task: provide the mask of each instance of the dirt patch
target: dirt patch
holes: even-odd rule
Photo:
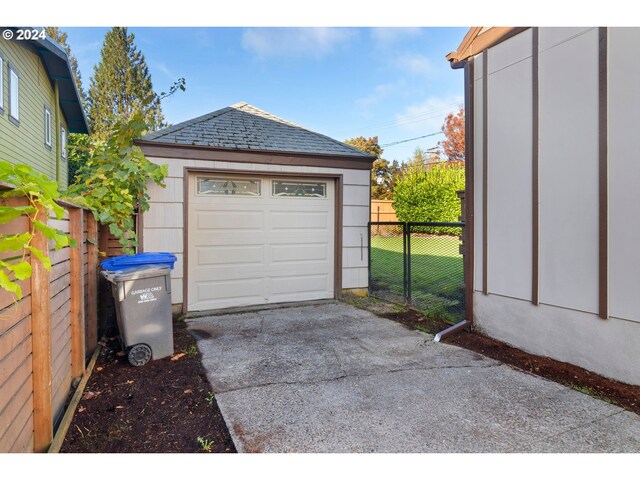
[[[62,452],[77,453],[187,453],[206,452],[219,453],[235,451],[229,432],[221,415],[204,370],[195,340],[189,333],[184,322],[174,321],[174,357],[150,362],[141,367],[132,367],[121,353],[118,340],[114,338],[106,341],[97,361],[62,447]]]
[[[562,384],[589,395],[617,405],[627,410],[640,414],[640,386],[634,386],[614,381],[577,366],[545,357],[531,354],[518,349],[474,331],[470,332],[464,330],[446,338],[444,342],[468,349],[534,374]]]
[[[640,414],[640,387],[617,382],[571,364],[528,353],[469,329],[463,329],[445,338],[443,342],[465,348],[538,376],[560,383],[581,392],[619,406],[627,410]],[[345,299],[346,302],[402,324],[406,327],[416,329],[434,335],[452,325],[440,319],[427,319],[419,312],[401,305],[389,304],[378,299]]]

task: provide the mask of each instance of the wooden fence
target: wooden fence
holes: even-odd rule
[[[69,234],[76,242],[77,246],[55,250],[47,239],[39,232],[34,236],[33,245],[42,250],[49,250],[52,266],[50,272],[32,257],[32,278],[20,282],[23,294],[22,300],[16,301],[10,293],[0,289],[0,452],[45,452],[52,442],[55,428],[64,414],[75,385],[85,374],[88,359],[97,347],[98,335],[98,224],[90,212],[72,204],[63,203],[65,214],[62,220],[48,218],[41,212],[38,219]],[[6,234],[24,232],[31,227],[28,217],[21,217],[0,227],[0,233]],[[4,205],[27,205],[24,198],[4,199]]]
[[[391,200],[380,200],[372,199],[371,204],[370,221],[375,222],[394,222],[398,221],[395,211],[392,204],[394,202]]]

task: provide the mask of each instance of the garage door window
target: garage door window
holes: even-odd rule
[[[209,177],[199,177],[197,180],[197,191],[198,195],[217,195],[256,196],[260,196],[261,192],[260,184],[260,180],[242,179],[215,178]]]
[[[280,197],[303,197],[326,198],[326,183],[306,183],[298,182],[272,181],[272,190],[273,196]]]

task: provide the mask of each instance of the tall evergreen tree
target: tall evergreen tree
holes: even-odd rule
[[[106,34],[101,53],[100,63],[94,67],[94,72],[88,94],[89,106],[89,122],[93,134],[99,137],[103,137],[108,134],[110,128],[115,121],[129,118],[140,102],[150,97],[151,99],[145,120],[155,130],[164,126],[164,118],[161,110],[160,99],[153,89],[151,77],[143,55],[134,44],[134,34],[129,34],[126,27],[114,27]]]
[[[81,74],[79,70],[77,59],[72,53],[69,45],[67,42],[67,33],[61,30],[57,27],[45,27],[45,33],[61,46],[67,54],[78,92],[86,109],[87,100],[86,93],[83,88]]]

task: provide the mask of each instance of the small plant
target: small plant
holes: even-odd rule
[[[213,392],[209,392],[206,397],[205,399],[209,405],[213,405],[214,399],[215,401],[215,396]]]
[[[196,345],[190,345],[190,346],[183,350],[183,352],[187,357],[191,358],[195,358],[198,354],[198,350]]]
[[[424,333],[431,334],[431,331],[426,327],[422,325],[416,323],[415,328],[418,330]]]
[[[202,437],[198,437],[197,440],[200,445],[202,451],[210,453],[212,451],[214,443],[212,440],[206,439]]]

